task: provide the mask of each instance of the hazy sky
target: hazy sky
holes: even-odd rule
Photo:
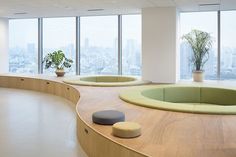
[[[27,42],[37,43],[37,35],[38,37],[37,31],[38,31],[37,27],[38,27],[37,23],[37,19],[23,19],[21,20],[10,20],[9,23],[9,40],[10,47],[19,46],[23,47],[21,46],[23,45],[25,46]]]
[[[221,17],[221,37],[222,37],[221,41],[223,46],[236,47],[236,37],[235,39],[236,35],[236,11],[224,11],[226,12],[222,12]]]
[[[84,45],[85,38],[88,38],[90,43],[88,44],[95,46],[105,46],[103,47],[114,45],[114,41],[117,37],[118,24],[117,20],[117,16],[96,16],[94,17],[81,17],[81,45]],[[44,47],[52,48],[56,48],[67,45],[71,43],[75,43],[75,17],[69,18],[45,18],[44,20],[43,31]],[[217,12],[195,12],[193,13],[181,13],[181,30],[181,36],[189,32],[193,29],[198,29],[209,32],[211,33],[215,40],[215,47],[217,42]],[[35,43],[37,46],[37,25],[37,19],[21,19],[19,20],[10,20],[9,34],[10,36],[10,47],[13,47],[17,46],[26,47],[27,43]],[[236,20],[234,20],[236,17],[236,11],[225,11],[221,13],[221,40],[222,46],[233,47],[236,45],[236,39],[235,41],[236,31]],[[124,41],[128,39],[136,39],[141,43],[141,15],[130,15],[128,16],[123,16],[123,37]]]
[[[81,17],[81,45],[83,46],[86,38],[88,38],[90,43],[88,44],[95,46],[101,46],[108,47],[114,45],[114,40],[118,38],[118,20],[117,16],[97,16],[93,17]],[[66,46],[71,43],[75,43],[76,34],[75,17],[69,18],[43,18],[43,43],[45,48],[56,48]],[[28,43],[35,43],[37,46],[37,40],[38,30],[37,19],[22,19],[18,20],[10,20],[10,25],[9,29],[10,37],[10,47],[14,47],[17,46],[22,47],[26,47]],[[131,39],[135,39],[141,42],[141,15],[123,15],[123,40]]]
[[[72,43],[75,44],[76,37],[76,33],[75,18],[71,17],[72,18],[47,18],[43,19],[43,46],[46,48],[56,48],[58,49],[60,47],[66,46]]]
[[[205,31],[211,33],[215,40],[215,47],[217,43],[217,12],[195,12],[193,13],[182,13],[180,18],[181,22],[181,36],[189,32],[193,29],[197,29]],[[221,45],[223,46],[230,47],[234,47],[236,46],[236,42],[235,38],[236,34],[236,11],[222,11],[221,14]]]
[[[180,17],[181,23],[180,21],[181,26],[180,31],[181,29],[181,36],[190,32],[191,30],[196,29],[204,31],[211,33],[212,36],[214,41],[214,46],[217,47],[217,12],[195,12],[193,13],[182,13]]]

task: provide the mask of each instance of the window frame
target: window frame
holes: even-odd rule
[[[216,45],[217,49],[217,73],[216,80],[222,80],[221,73],[221,57],[222,55],[221,50],[222,52],[221,47],[222,49],[221,45],[222,47],[221,40],[222,40],[221,35],[222,28],[221,25],[222,24],[221,21],[221,13],[225,11],[223,11],[217,10],[219,11],[214,11],[217,12],[216,20],[217,20],[217,44],[216,42],[217,46]],[[180,76],[181,74],[181,67],[179,67],[180,71]],[[189,13],[187,12],[182,12],[179,14],[184,13]],[[229,11],[236,11],[234,10],[226,10]],[[201,11],[204,12],[208,12],[206,11]],[[179,56],[181,56],[180,54]],[[180,22],[181,24],[181,21]],[[179,59],[180,61],[180,58]],[[180,79],[181,81],[181,78]]]
[[[76,34],[75,49],[76,61],[75,65],[76,69],[75,71],[75,75],[80,75],[81,67],[81,59],[80,55],[81,51],[81,32],[80,34],[81,28],[81,17],[90,17],[88,16],[69,16],[70,18],[74,17],[76,22],[75,21],[76,29]],[[122,75],[122,33],[122,16],[125,15],[142,15],[140,14],[115,14],[117,15],[112,15],[113,16],[117,16],[118,22],[118,32],[117,37],[118,35],[117,52],[119,53],[115,54],[118,56],[118,75]],[[43,74],[43,62],[42,64],[43,56],[43,35],[44,37],[43,30],[43,22],[44,18],[40,17],[41,18],[35,18],[33,19],[38,19],[38,53],[37,51],[38,57],[38,74]],[[98,16],[111,16],[111,15],[95,15]],[[53,18],[61,18],[59,17],[50,17]],[[30,18],[21,18],[24,19],[32,19]],[[49,17],[44,17],[47,18],[51,18]],[[66,17],[61,17],[64,18]]]

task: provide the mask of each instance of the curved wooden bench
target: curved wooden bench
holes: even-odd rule
[[[206,156],[223,157],[235,155],[236,146],[236,142],[236,115],[215,115],[197,114],[167,111],[142,107],[125,102],[119,99],[118,95],[121,90],[127,90],[127,88],[138,88],[136,87],[118,87],[114,88],[110,87],[104,88],[84,86],[73,86],[64,84],[61,79],[54,77],[48,77],[39,75],[34,77],[4,76],[0,76],[0,86],[4,87],[24,89],[34,90],[54,94],[65,98],[73,102],[76,104],[77,120],[78,125],[77,132],[79,142],[89,157],[142,157],[146,156],[169,157],[178,157],[176,156],[187,157]],[[94,124],[91,117],[93,112],[105,109],[116,109],[125,113],[127,121],[133,121],[139,123],[142,127],[142,135],[137,138],[131,139],[123,139],[115,137],[111,134],[112,128],[109,126],[102,126]],[[227,86],[225,83],[219,85],[217,81],[216,85],[221,86]],[[229,87],[236,86],[230,82]]]
[[[82,147],[89,157],[143,157],[147,156],[137,151],[119,143],[107,137],[100,133],[95,129],[85,122],[76,109],[77,113],[77,133],[78,139]],[[56,78],[52,79],[50,78],[46,78],[43,76],[34,77],[12,76],[4,76],[0,75],[0,87],[11,88],[30,90],[38,91],[55,95],[62,97],[70,101],[76,105],[76,107],[79,105],[80,93],[78,89],[70,85],[63,83],[61,79]]]

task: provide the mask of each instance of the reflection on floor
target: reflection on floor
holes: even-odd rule
[[[55,96],[47,94],[31,91],[4,88],[0,88],[0,156],[5,157],[68,157],[86,157],[77,140],[76,135],[76,119],[75,106],[65,99]]]

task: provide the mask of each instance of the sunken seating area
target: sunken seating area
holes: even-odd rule
[[[166,85],[160,86],[146,86],[138,88],[134,88],[121,92],[120,97],[123,100],[137,105],[164,110],[195,113],[214,114],[236,114],[236,89],[217,88],[213,87],[184,86],[180,86],[172,85],[174,86]]]
[[[129,76],[115,76],[110,75],[112,76],[84,76],[76,77],[72,78],[64,79],[64,82],[69,84],[76,85],[92,86],[105,87],[123,86],[127,86],[140,85],[149,83],[149,81],[144,81],[137,77]]]

